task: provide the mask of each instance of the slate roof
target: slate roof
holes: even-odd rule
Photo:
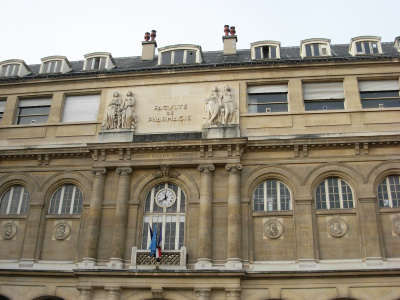
[[[203,52],[204,61],[199,64],[165,65],[158,65],[158,56],[152,61],[142,61],[140,56],[114,58],[117,67],[111,70],[82,71],[83,67],[84,61],[70,61],[73,70],[65,74],[39,74],[40,64],[28,65],[33,74],[22,77],[14,77],[0,78],[0,82],[10,82],[49,78],[84,77],[102,74],[134,73],[141,72],[169,70],[189,69],[212,68],[235,66],[245,65],[249,66],[254,65],[264,65],[295,64],[314,62],[341,61],[378,60],[391,58],[395,57],[400,59],[400,54],[393,45],[393,43],[381,43],[383,54],[356,56],[349,55],[349,45],[345,44],[331,45],[331,52],[332,56],[301,58],[300,47],[281,47],[281,59],[255,60],[251,59],[250,49],[238,50],[236,55],[225,56],[222,51],[209,51]]]

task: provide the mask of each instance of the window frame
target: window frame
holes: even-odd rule
[[[41,97],[29,98],[25,98],[19,99],[18,104],[18,108],[17,113],[15,117],[14,124],[17,125],[21,126],[34,125],[46,124],[50,113],[52,98],[52,96],[47,96],[45,95]],[[20,122],[20,118],[26,117],[30,117],[30,116],[34,117],[35,116],[47,116],[46,120],[47,121],[43,122],[36,123],[36,120],[33,124],[32,121],[28,124],[21,124]],[[44,111],[43,113],[21,114],[21,109],[23,110],[25,108],[48,108],[48,112]],[[33,103],[36,101],[41,101],[42,99],[43,104]],[[28,103],[29,101],[33,101],[31,105],[25,103]],[[24,104],[21,106],[22,102]]]
[[[389,80],[358,81],[358,86],[360,98],[362,109],[373,109],[392,108],[390,109],[396,108],[400,108],[400,86],[399,79]],[[383,103],[378,103],[378,107],[364,107],[366,103],[370,102],[375,100],[381,100]],[[391,100],[398,100],[398,106],[386,106],[386,108],[384,104]],[[363,93],[365,95],[369,93],[374,93],[377,95],[374,97],[363,97]],[[383,96],[385,92],[386,94],[391,92],[398,94],[395,96]],[[387,81],[386,86],[378,87],[373,87],[377,85],[383,85],[381,84]],[[382,95],[381,97],[378,95]]]
[[[49,206],[47,211],[47,215],[57,216],[58,215],[78,215],[82,214],[83,205],[84,199],[84,194],[80,188],[76,185],[71,183],[67,183],[59,187],[53,192],[51,197],[50,198]],[[71,202],[69,208],[69,213],[62,213],[65,190],[66,186],[73,186],[73,189],[71,198]],[[80,201],[80,199],[76,199],[77,192],[76,194],[76,192],[77,188],[78,190],[82,196],[81,205],[78,209],[78,212],[73,213],[75,201]],[[60,197],[59,201],[57,198],[54,202],[55,207],[57,208],[57,204],[58,206],[57,213],[51,213],[53,201],[53,199],[60,190],[61,190]]]
[[[112,69],[116,67],[116,64],[113,58],[110,53],[106,52],[94,52],[96,53],[92,53],[84,55],[85,59],[83,69],[85,71],[93,71],[108,70]],[[95,69],[96,62],[98,62],[98,65]],[[105,60],[103,66],[103,59]]]
[[[257,42],[251,43],[251,54],[252,60],[264,60],[269,59],[273,60],[276,59],[280,59],[280,42],[274,41],[261,41]],[[276,57],[271,57],[271,51],[269,51],[268,56],[269,57],[264,57],[264,53],[263,48],[265,47],[269,47],[269,49],[274,48],[276,53],[275,52]],[[260,49],[260,58],[257,58],[257,49]]]
[[[302,82],[302,93],[305,111],[329,111],[336,110],[340,111],[346,109],[346,105],[344,87],[343,81],[329,81],[327,82]],[[321,88],[328,89],[326,93],[326,99],[324,96],[316,98],[311,93],[314,88],[314,92]],[[343,108],[337,108],[329,109],[328,106],[323,106],[324,102],[328,105],[330,103],[343,103]],[[308,109],[306,104],[310,104],[311,103],[318,103],[323,105],[321,109]]]
[[[8,60],[0,62],[0,76],[1,78],[14,77],[22,77],[31,74],[32,72],[23,60],[13,59],[12,60]],[[8,74],[10,70],[10,66],[13,66],[13,70],[11,75]],[[3,68],[7,68],[6,74],[2,75],[3,73]],[[15,70],[16,66],[18,66],[18,70]]]
[[[292,211],[293,206],[292,203],[293,195],[292,197],[292,192],[288,185],[285,184],[282,180],[275,178],[267,178],[256,185],[252,194],[252,211],[255,212],[285,212]],[[274,209],[269,210],[269,206],[268,204],[270,203],[273,209],[273,200],[272,201],[268,201],[268,197],[269,198],[267,193],[268,191],[267,181],[275,181],[276,183],[276,202],[277,208],[275,211]],[[264,210],[255,210],[255,194],[257,190],[260,186],[262,184],[263,186],[263,202]],[[281,207],[281,189],[280,187],[281,185],[288,190],[289,194],[289,209],[286,209],[282,210]]]
[[[203,56],[201,48],[201,46],[195,45],[187,45],[183,44],[185,45],[176,45],[163,47],[158,49],[159,54],[158,59],[158,65],[166,65],[164,66],[173,65],[181,65],[194,64],[198,64],[203,62]],[[182,51],[183,51],[183,57],[182,62],[176,63],[175,62],[175,57],[176,53]],[[187,60],[188,52],[194,52],[195,54],[195,58],[194,62],[189,62],[188,64]],[[169,63],[165,63],[163,62],[163,58],[165,54],[170,54],[171,56],[170,61]]]
[[[18,185],[13,185],[5,190],[0,199],[0,205],[3,201],[3,197],[10,191],[10,194],[8,200],[7,206],[6,213],[1,213],[1,208],[0,211],[0,216],[11,215],[27,215],[29,211],[30,197],[30,193],[28,189],[24,186],[20,184],[16,184]],[[22,189],[21,194],[18,200],[18,206],[17,213],[10,213],[11,206],[13,198],[14,191],[17,186],[17,188],[21,187]],[[25,193],[25,191],[28,197],[26,201],[26,211],[25,211],[21,213],[22,204]]]
[[[316,38],[312,39],[309,39],[301,41],[300,50],[300,55],[302,58],[306,58],[321,57],[331,56],[330,41],[330,39],[327,39]],[[308,47],[310,47],[311,55],[307,55],[308,50],[307,52]],[[320,55],[316,55],[315,51],[316,53],[315,47],[319,47],[317,48]],[[322,54],[323,50],[325,50],[325,54]]]
[[[398,177],[399,182],[400,180],[400,175],[388,175],[382,180],[381,181],[377,187],[377,194],[378,204],[380,209],[387,208],[400,208],[400,198],[397,200],[399,204],[398,206],[393,206],[393,197],[392,193],[391,186],[389,178],[392,177]],[[380,199],[380,195],[379,190],[380,187],[385,180],[387,195],[388,193],[388,199]],[[381,201],[384,205],[385,202],[383,201],[387,200],[389,205],[390,206],[381,206]],[[396,190],[393,192],[400,192],[400,183],[398,190],[396,185]]]
[[[185,246],[186,219],[187,203],[187,198],[185,193],[179,185],[171,182],[162,182],[152,187],[145,196],[142,225],[143,225],[140,246],[142,250],[148,250],[151,240],[149,227],[153,230],[155,223],[159,224],[162,223],[162,234],[161,249],[166,250],[178,251],[180,248]],[[176,211],[168,211],[173,206],[161,208],[161,211],[154,211],[154,206],[160,207],[155,200],[155,197],[158,191],[164,188],[174,189],[172,188],[177,187],[176,197]],[[175,226],[174,249],[165,249],[165,244],[167,239],[166,232],[166,223],[172,224],[175,217]],[[159,234],[160,227],[157,225],[157,234]],[[184,198],[184,202],[182,206],[182,194]],[[168,216],[172,220],[168,223]],[[150,210],[147,211],[147,206]],[[183,206],[184,211],[181,210]]]
[[[288,83],[281,84],[276,84],[254,85],[247,85],[247,113],[261,114],[265,113],[269,114],[273,113],[276,114],[281,113],[285,113],[289,112]],[[275,101],[259,103],[250,103],[252,96],[250,95],[267,95],[272,95],[286,95],[286,101]],[[251,106],[258,107],[262,105],[282,105],[282,104],[286,105],[286,110],[280,111],[273,111],[270,107],[266,107],[265,111],[260,112],[256,111],[257,112],[251,112],[250,109]],[[262,89],[265,89],[265,91],[261,92]]]
[[[335,176],[330,176],[332,177],[327,177],[320,182],[316,187],[314,192],[316,209],[317,211],[330,210],[338,210],[338,209],[342,210],[355,209],[356,207],[356,202],[354,198],[354,192],[350,184],[345,180],[339,177]],[[336,179],[340,182],[344,182],[349,188],[351,192],[352,202],[352,207],[344,208],[342,184],[338,183],[339,199],[339,208],[331,208],[329,187],[329,179]],[[325,193],[325,200],[326,208],[322,208],[323,206],[321,200],[321,208],[318,208],[318,204],[317,191],[318,189],[322,183],[324,183]]]

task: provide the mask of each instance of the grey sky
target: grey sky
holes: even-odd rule
[[[210,0],[190,1],[186,0],[154,1],[119,0],[107,1],[69,0],[65,1],[55,0],[16,0],[12,1],[0,0],[0,9],[2,13],[0,19],[1,36],[0,61],[11,59],[22,59],[29,64],[40,63],[41,58],[52,55],[64,55],[71,61],[82,60],[84,54],[100,51],[110,52],[114,57],[141,56],[141,42],[146,31],[157,30],[157,40],[158,47],[176,44],[194,44],[202,46],[203,51],[222,50],[222,42],[223,28],[225,24],[236,27],[238,39],[237,49],[248,49],[251,42],[266,40],[280,41],[283,46],[296,46],[304,39],[317,37],[330,38],[332,44],[348,43],[352,37],[364,35],[374,35],[382,37],[382,42],[393,42],[396,36],[400,36],[399,16],[400,0],[382,0],[378,1],[364,0],[338,0],[334,1],[298,0],[263,0],[234,0],[226,1]]]

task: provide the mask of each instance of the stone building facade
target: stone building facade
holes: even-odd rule
[[[65,56],[43,57],[41,65],[26,65],[21,59],[0,62],[0,234],[0,299],[65,299],[130,299],[400,299],[400,94],[399,37],[392,43],[382,43],[379,37],[364,36],[352,39],[349,45],[331,45],[328,39],[303,40],[300,47],[281,47],[278,41],[253,42],[249,49],[237,50],[235,30],[227,28],[223,37],[223,51],[204,52],[197,45],[176,45],[159,48],[156,56],[155,32],[146,34],[141,57],[113,58],[110,53],[98,52],[85,55],[85,61],[69,62]],[[151,230],[161,250],[161,258],[150,256]]]

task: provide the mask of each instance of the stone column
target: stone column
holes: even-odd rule
[[[19,262],[20,266],[32,266],[36,258],[36,252],[38,241],[40,229],[40,225],[43,212],[44,204],[42,203],[32,203],[35,201],[32,201],[29,207],[29,211],[26,226],[26,230],[20,263]],[[32,199],[32,200],[36,198],[34,193]]]
[[[210,298],[211,293],[211,289],[196,289],[195,291],[196,295],[196,299],[201,300],[209,300]]]
[[[86,264],[86,266],[94,265],[95,261],[97,257],[97,252],[100,229],[101,218],[102,212],[102,204],[104,191],[104,187],[106,168],[95,168],[91,170],[94,175],[92,198],[90,204],[87,226],[86,233],[86,238],[84,242],[83,256],[83,264]]]
[[[229,164],[224,168],[229,172],[228,179],[228,227],[227,234],[228,232],[227,241],[227,261],[225,265],[226,269],[242,269],[241,256],[241,210],[240,187],[240,171],[242,168],[242,164]]]
[[[240,299],[241,290],[239,289],[227,289],[225,290],[226,294],[226,299],[229,300],[235,300]]]
[[[105,288],[107,296],[107,300],[119,300],[120,298],[120,293],[121,289],[118,287],[111,287],[109,288]]]
[[[90,287],[77,287],[77,288],[79,292],[79,300],[91,300],[92,298],[92,288]]]
[[[376,197],[372,195],[373,196],[359,197],[359,203],[360,219],[361,223],[360,226],[362,234],[363,240],[363,258],[365,258],[368,267],[380,266],[383,265],[382,253],[381,252],[379,236],[377,215],[376,210]]]
[[[294,201],[296,205],[295,222],[296,234],[298,249],[299,266],[305,268],[315,268],[316,264],[314,247],[313,226],[313,216],[312,201],[313,201],[312,197],[305,196],[303,197],[297,197]]]
[[[212,258],[212,231],[213,209],[212,205],[213,197],[213,172],[215,168],[211,163],[210,165],[200,165],[197,169],[201,172],[200,185],[200,195],[199,218],[198,250],[198,258],[197,262],[195,266],[196,269],[204,269],[212,267],[211,256]]]
[[[132,168],[128,167],[123,168],[117,168],[116,172],[120,174],[118,186],[117,200],[116,205],[115,212],[113,233],[111,247],[111,258],[109,263],[107,264],[109,268],[115,268],[122,269],[124,265],[123,261],[124,257],[125,244],[127,228],[128,211],[128,207],[130,187],[130,173],[132,172]]]

